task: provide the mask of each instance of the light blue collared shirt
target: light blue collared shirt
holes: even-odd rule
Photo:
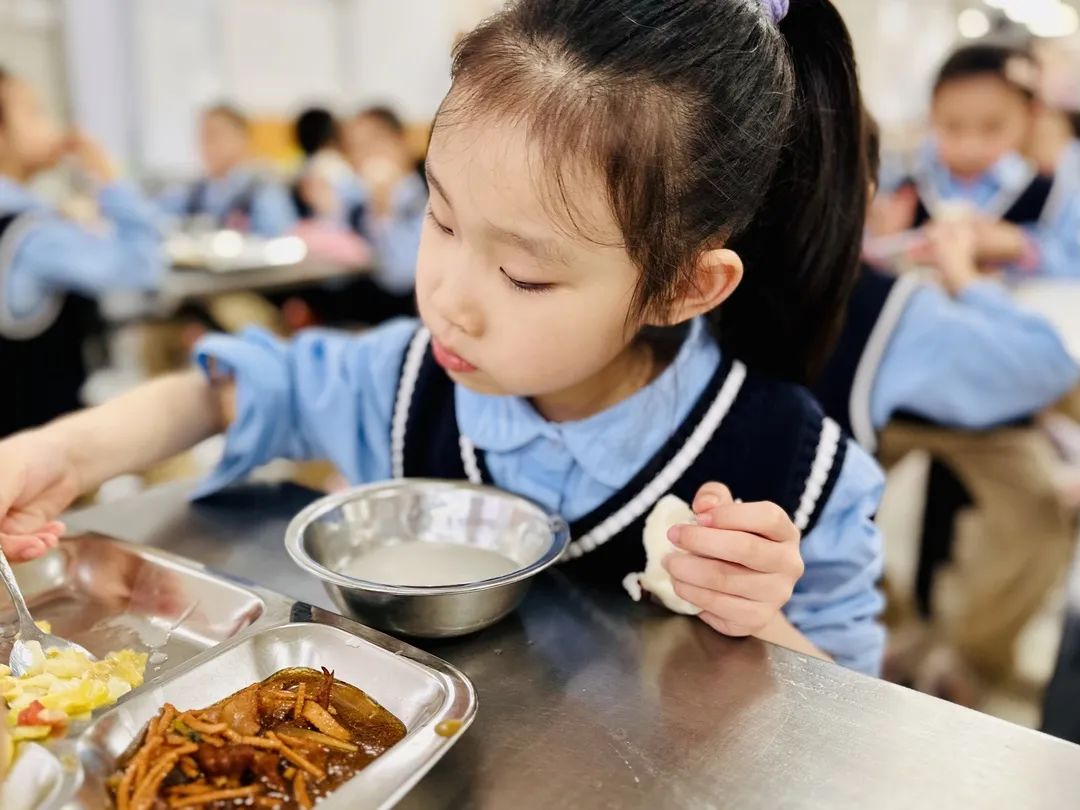
[[[98,193],[98,204],[110,228],[99,232],[65,218],[24,187],[7,178],[0,177],[0,214],[32,212],[41,216],[21,238],[5,275],[2,303],[13,317],[22,318],[32,316],[57,295],[70,291],[94,297],[116,290],[153,291],[160,283],[166,266],[153,207],[131,188],[120,183],[103,187]]]
[[[1019,154],[1011,153],[1004,156],[978,178],[970,181],[958,179],[940,160],[933,141],[925,145],[916,158],[915,174],[921,183],[927,185],[935,198],[942,201],[965,201],[980,211],[1000,217],[1009,206],[1006,202],[1014,200],[1024,190],[1034,177],[1032,166]],[[1019,275],[1032,275],[1080,278],[1080,198],[1072,187],[1061,186],[1049,199],[1042,219],[1036,224],[1023,227],[1038,252],[1038,264],[1031,273],[1016,267],[1006,269]]]
[[[910,412],[945,426],[969,429],[984,429],[1033,415],[1062,397],[1080,382],[1080,370],[1051,325],[1044,318],[1021,309],[998,283],[988,280],[972,283],[954,299],[938,286],[925,283],[913,292],[885,350],[869,396],[872,426],[880,431],[897,412]]]
[[[251,234],[270,238],[284,235],[293,229],[298,221],[295,207],[288,193],[281,185],[266,178],[259,178],[252,170],[245,168],[236,168],[222,179],[204,179],[205,185],[200,198],[200,210],[194,213],[210,217],[220,227],[228,226],[228,215],[239,199],[257,182],[251,205],[250,216],[246,229]],[[189,215],[188,207],[195,188],[194,183],[168,190],[159,200],[158,204],[164,212],[173,217],[184,217]]]
[[[276,458],[330,459],[352,484],[383,480],[391,477],[390,425],[404,352],[418,325],[406,319],[357,336],[312,329],[287,343],[263,331],[250,330],[239,337],[215,335],[201,341],[196,358],[205,369],[210,357],[237,382],[237,411],[220,465],[200,487],[196,496],[206,495],[244,477],[252,469]],[[459,427],[482,452],[495,482],[575,521],[621,490],[670,437],[672,431],[689,413],[720,363],[720,351],[700,321],[696,323],[673,363],[650,385],[608,410],[582,421],[556,424],[546,421],[523,399],[485,396],[457,387],[456,402]],[[846,666],[869,673],[878,673],[884,651],[884,633],[876,619],[884,604],[876,584],[882,572],[882,540],[873,520],[885,483],[879,468],[865,452],[850,441],[838,480],[815,528],[801,542],[806,571],[784,613],[809,639]]]
[[[366,212],[360,222],[360,234],[371,243],[375,259],[375,270],[371,277],[384,289],[399,296],[409,294],[415,286],[416,263],[428,197],[426,186],[418,173],[410,173],[397,184],[393,191],[390,214],[384,217],[375,217]],[[369,193],[362,181],[358,179],[340,192],[345,211],[350,212],[358,206],[368,204]]]

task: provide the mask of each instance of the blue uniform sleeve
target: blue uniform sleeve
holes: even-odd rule
[[[910,412],[946,426],[980,430],[1031,415],[1064,396],[1080,379],[1080,371],[1048,321],[1019,307],[1001,286],[991,281],[975,282],[954,300],[938,287],[926,285],[913,292],[882,358],[871,392],[871,416],[874,427],[880,430],[896,412]]]
[[[252,233],[263,237],[275,237],[285,235],[295,227],[298,221],[295,206],[284,188],[275,183],[264,183],[259,188],[252,203],[250,227]]]
[[[1061,207],[1057,215],[1033,228],[1025,229],[1037,247],[1039,255],[1039,262],[1035,271],[1037,275],[1047,277],[1080,279],[1080,195],[1073,194]]]
[[[845,459],[839,477],[816,525],[803,540],[801,549],[806,569],[784,611],[788,619],[813,643],[845,667],[875,676],[880,673],[884,655],[885,633],[877,619],[885,604],[877,585],[883,570],[883,542],[874,518],[884,487],[884,475],[871,457],[849,439]]]
[[[155,204],[162,213],[170,217],[177,218],[186,214],[192,192],[191,185],[174,185],[168,188],[155,199]]]
[[[245,477],[253,469],[277,458],[330,460],[352,484],[387,479],[390,475],[390,428],[398,379],[406,348],[417,328],[416,321],[400,320],[359,336],[325,330],[309,330],[288,343],[262,330],[251,329],[239,336],[213,335],[202,340],[195,349],[195,361],[205,372],[215,360],[215,374],[231,376],[236,383],[236,415],[227,432],[225,452],[218,466],[196,490],[194,497],[203,497]]]
[[[22,239],[9,271],[9,308],[20,316],[31,312],[53,294],[72,291],[93,297],[117,290],[155,290],[160,283],[166,266],[161,237],[153,207],[131,188],[117,184],[105,187],[99,193],[99,207],[110,228],[99,232],[58,216],[44,218]]]

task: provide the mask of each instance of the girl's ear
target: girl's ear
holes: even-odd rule
[[[744,270],[742,261],[738,254],[728,248],[718,248],[705,251],[698,257],[691,282],[672,304],[667,313],[649,325],[676,325],[713,310],[729,298],[741,282]]]

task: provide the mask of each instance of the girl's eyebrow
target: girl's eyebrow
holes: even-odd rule
[[[562,248],[558,241],[549,238],[527,236],[498,226],[490,222],[486,222],[486,228],[494,239],[520,248],[538,259],[563,265],[570,266],[571,262],[567,254]],[[433,173],[429,162],[425,162],[425,172],[429,185],[453,208],[450,198],[442,184]]]
[[[453,207],[443,185],[435,176],[431,169],[430,162],[425,160],[424,169],[429,186],[435,189],[444,200]]]

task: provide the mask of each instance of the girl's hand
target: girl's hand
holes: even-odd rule
[[[55,520],[80,493],[78,475],[63,445],[41,430],[14,435],[0,443],[0,547],[12,562],[24,562],[41,556],[56,545],[65,527]]]
[[[67,142],[67,150],[74,159],[81,170],[93,181],[102,185],[107,185],[116,181],[118,177],[116,169],[110,158],[103,148],[94,140],[82,132],[76,131],[69,136]]]
[[[299,181],[299,192],[301,197],[319,218],[335,218],[340,215],[341,204],[337,194],[331,182],[324,177],[314,172],[310,172]]]
[[[915,221],[918,203],[918,194],[912,186],[904,186],[890,194],[880,194],[870,205],[867,216],[867,231],[873,236],[887,236],[897,234],[911,229]]]
[[[976,238],[974,226],[966,222],[943,222],[930,224],[925,230],[927,255],[926,263],[933,265],[938,271],[942,282],[952,295],[958,294],[979,279],[979,269],[976,262]]]
[[[682,553],[671,554],[665,561],[665,567],[674,580],[676,594],[702,609],[700,618],[721,633],[731,636],[757,635],[768,626],[791,597],[795,583],[802,575],[804,567],[799,548],[800,532],[781,507],[769,502],[739,503],[734,501],[729,489],[722,484],[710,483],[700,489],[692,506],[698,525],[674,526],[667,536]]]
[[[1019,261],[1027,250],[1028,244],[1026,235],[1020,227],[1006,222],[979,219],[974,225],[977,258],[980,263],[995,264],[1009,264]]]

